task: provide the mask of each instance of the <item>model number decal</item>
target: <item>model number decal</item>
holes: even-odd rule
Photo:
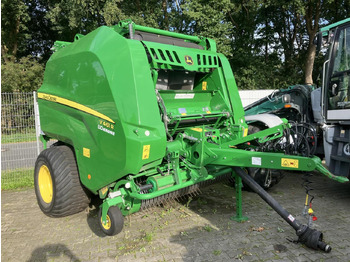
[[[108,129],[101,125],[96,126],[98,127],[98,129],[113,136],[115,135],[115,132]]]
[[[284,158],[282,158],[281,161],[281,165],[282,167],[297,168],[299,167],[299,160]]]
[[[99,124],[105,126],[103,127],[109,128],[113,130],[114,129],[114,125],[106,121],[101,120],[100,119]]]

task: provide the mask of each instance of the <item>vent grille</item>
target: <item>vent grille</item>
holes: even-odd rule
[[[166,68],[170,69],[172,67],[184,67],[188,68],[188,64],[186,64],[185,60],[185,56],[189,55],[181,49],[181,52],[177,50],[173,50],[166,48],[151,47],[146,45],[143,43],[147,53],[151,56],[151,61],[156,68]],[[192,55],[193,61],[193,71],[207,71],[213,68],[217,68],[219,65],[218,56],[210,54],[205,54],[196,52],[197,54]],[[191,49],[191,54],[193,51]]]

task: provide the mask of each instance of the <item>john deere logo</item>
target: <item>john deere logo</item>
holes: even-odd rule
[[[191,56],[185,56],[185,60],[186,64],[191,65],[193,65],[193,60]]]

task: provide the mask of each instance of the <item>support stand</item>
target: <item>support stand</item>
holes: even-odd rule
[[[235,188],[236,206],[236,216],[234,216],[230,217],[231,220],[239,222],[243,222],[248,220],[248,217],[242,215],[242,188],[243,186],[241,177],[235,173]]]

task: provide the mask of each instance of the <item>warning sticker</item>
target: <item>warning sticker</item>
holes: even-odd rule
[[[299,160],[292,159],[282,158],[281,161],[281,166],[283,167],[298,168]]]
[[[256,165],[261,166],[261,158],[259,157],[252,157],[252,165]]]
[[[290,214],[289,213],[288,219],[292,222],[294,222],[295,218]]]
[[[188,93],[184,94],[178,93],[179,94],[175,94],[175,99],[193,99],[195,95],[194,93],[190,93],[186,94]]]
[[[86,158],[90,158],[90,149],[86,148],[83,147],[83,156],[88,157]]]
[[[148,159],[149,158],[150,150],[150,145],[144,145],[143,148],[142,160]]]
[[[186,108],[178,108],[179,113],[184,116],[188,114],[187,113]]]

